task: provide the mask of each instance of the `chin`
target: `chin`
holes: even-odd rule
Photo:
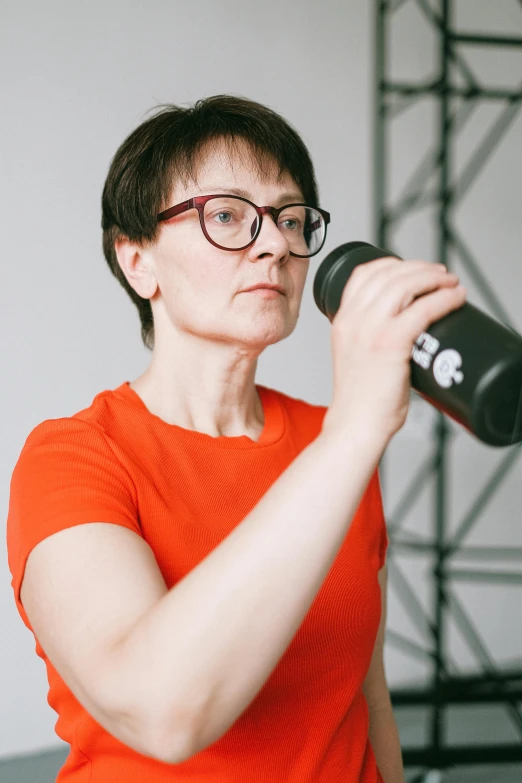
[[[286,323],[276,324],[262,328],[256,329],[253,323],[250,329],[245,329],[240,336],[242,341],[250,344],[269,345],[279,342],[289,336],[295,330],[295,323],[290,324]]]

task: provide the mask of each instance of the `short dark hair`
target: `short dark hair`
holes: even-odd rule
[[[276,163],[279,177],[286,171],[301,189],[305,202],[311,206],[318,206],[318,192],[312,160],[305,144],[295,129],[275,111],[247,98],[229,95],[216,95],[198,101],[188,109],[170,103],[152,109],[155,113],[136,128],[119,147],[112,160],[103,189],[102,204],[103,251],[110,269],[138,308],[143,344],[151,350],[154,345],[154,325],[150,301],[138,295],[128,283],[117,260],[114,244],[121,236],[138,243],[154,242],[158,231],[157,214],[171,205],[167,203],[175,182],[195,179],[200,154],[207,143],[217,140],[225,143],[230,151],[237,150],[237,140],[246,141],[262,177],[266,175]]]

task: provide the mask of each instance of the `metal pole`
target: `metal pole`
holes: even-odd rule
[[[445,533],[447,513],[447,496],[448,460],[447,444],[449,429],[443,414],[438,412],[436,426],[435,534],[434,585],[435,590],[434,645],[434,674],[433,691],[435,696],[432,710],[431,733],[432,749],[436,755],[445,743],[445,714],[443,692],[443,686],[445,650],[445,597],[446,585],[445,562]],[[438,220],[438,262],[448,264],[448,222],[451,203],[450,180],[449,120],[450,116],[449,76],[451,0],[441,0],[440,55],[440,113],[439,117],[440,175],[439,185],[440,193]]]
[[[386,62],[386,31],[385,24],[387,16],[389,0],[375,0],[375,58],[374,85],[375,97],[374,104],[375,108],[374,117],[374,168],[373,177],[375,217],[374,233],[377,247],[387,247],[386,238],[385,199],[386,195],[386,132],[386,111],[385,74]],[[381,459],[379,465],[379,474],[383,499],[386,493],[385,454]]]
[[[375,29],[375,95],[374,134],[374,188],[375,222],[374,231],[376,238],[376,244],[380,247],[387,247],[385,207],[386,179],[386,137],[385,133],[386,121],[385,79],[386,57],[386,29],[385,29],[388,0],[376,0]]]

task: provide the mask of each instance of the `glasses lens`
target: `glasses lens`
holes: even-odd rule
[[[243,248],[251,242],[259,227],[259,217],[253,206],[240,198],[229,196],[219,196],[207,201],[204,208],[204,221],[207,234],[217,245],[231,250]],[[278,227],[288,243],[290,251],[297,256],[308,257],[317,253],[323,246],[326,233],[326,225],[320,212],[311,207],[300,205],[286,207],[279,215]]]
[[[326,233],[326,225],[320,212],[311,207],[296,204],[285,209],[279,214],[278,227],[288,242],[290,251],[296,255],[306,257],[313,255],[319,251],[323,245]]]
[[[252,206],[239,198],[225,196],[213,198],[206,203],[204,209],[204,219],[206,231],[213,241],[224,248],[233,249],[243,248],[251,241],[257,230],[259,222],[258,214]]]

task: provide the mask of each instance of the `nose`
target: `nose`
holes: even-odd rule
[[[256,258],[271,256],[282,261],[288,259],[290,253],[288,241],[279,229],[274,221],[274,216],[267,211],[263,215],[260,233],[253,244],[249,249],[249,256]]]

